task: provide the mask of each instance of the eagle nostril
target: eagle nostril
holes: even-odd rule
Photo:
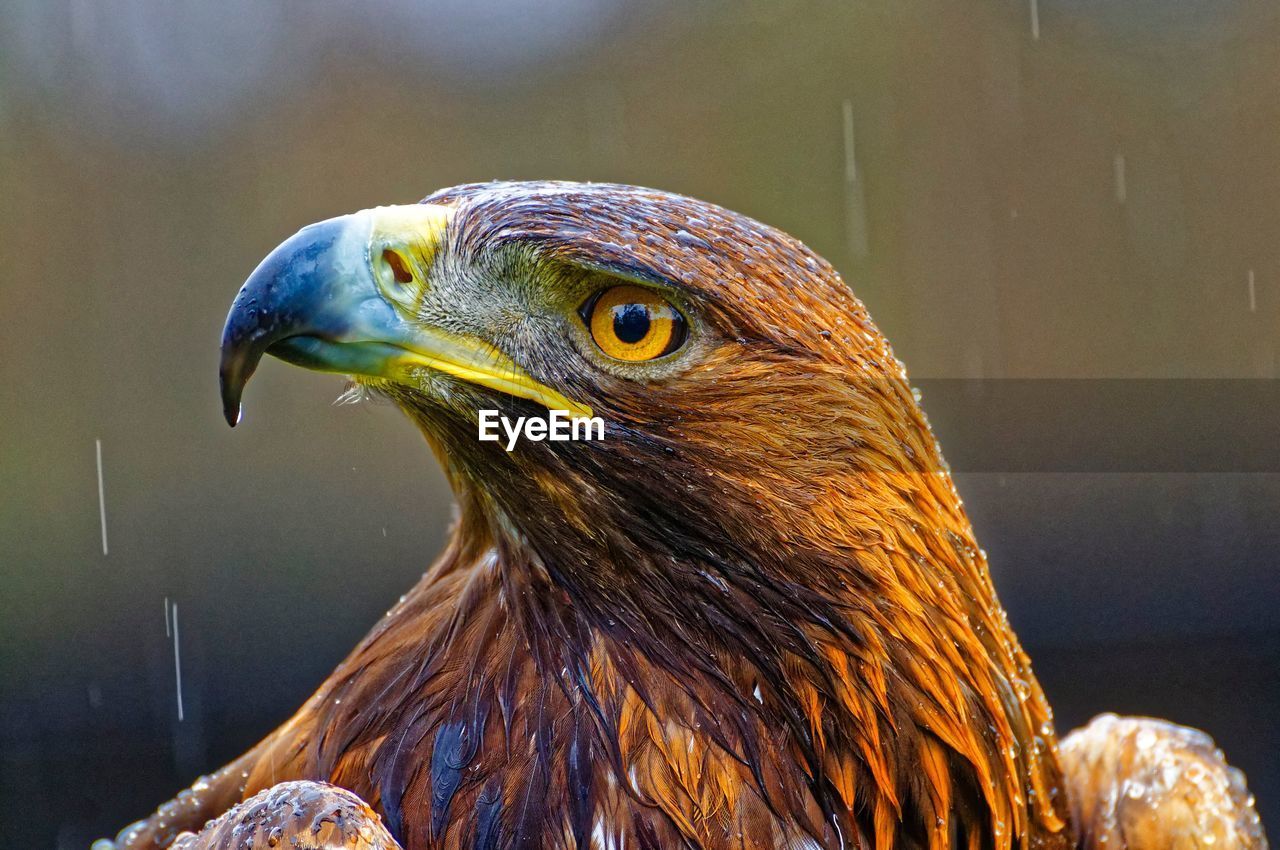
[[[400,284],[407,284],[413,281],[413,275],[405,258],[395,251],[391,249],[384,249],[382,253],[382,258],[392,271],[393,276],[396,282]]]

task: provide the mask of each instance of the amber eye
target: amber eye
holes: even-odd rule
[[[618,285],[598,292],[585,302],[579,312],[594,341],[604,353],[616,359],[631,362],[647,361],[674,352],[683,344],[687,336],[687,323],[685,317],[665,299],[653,291],[634,285]]]

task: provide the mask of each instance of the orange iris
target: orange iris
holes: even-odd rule
[[[683,344],[687,335],[687,324],[683,315],[663,297],[648,289],[632,285],[617,285],[596,293],[584,305],[581,312],[595,342],[604,353],[616,359],[629,362],[647,361],[673,352]]]

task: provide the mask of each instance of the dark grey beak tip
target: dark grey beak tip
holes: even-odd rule
[[[231,427],[235,427],[241,419],[241,405],[244,389],[255,371],[270,342],[269,336],[262,333],[256,311],[249,312],[233,306],[227,320],[222,339],[219,374],[220,391],[224,417]],[[242,299],[237,298],[237,305],[242,304]]]
[[[241,402],[244,388],[254,373],[263,355],[274,339],[282,333],[276,318],[279,308],[268,296],[275,287],[279,260],[273,255],[256,269],[236,296],[226,320],[221,341],[219,379],[224,418],[231,427],[235,427],[241,419]]]
[[[230,427],[235,427],[241,419],[241,400],[243,388],[246,382],[243,376],[238,373],[243,370],[227,367],[233,365],[224,363],[223,368],[220,373],[220,386],[224,417]]]
[[[340,246],[347,226],[346,219],[338,218],[309,226],[279,245],[254,270],[236,295],[226,320],[221,341],[220,384],[223,415],[232,428],[240,422],[242,393],[264,355],[274,344],[295,336],[332,332],[332,327],[318,327],[316,322],[332,324],[332,317],[322,321],[317,315],[331,308],[333,295],[342,278],[334,268],[336,246]]]

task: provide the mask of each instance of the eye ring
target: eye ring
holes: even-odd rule
[[[598,290],[583,303],[578,312],[597,347],[610,358],[626,362],[644,362],[671,354],[683,345],[688,335],[688,324],[685,316],[665,298],[653,290],[630,284],[621,284]]]

